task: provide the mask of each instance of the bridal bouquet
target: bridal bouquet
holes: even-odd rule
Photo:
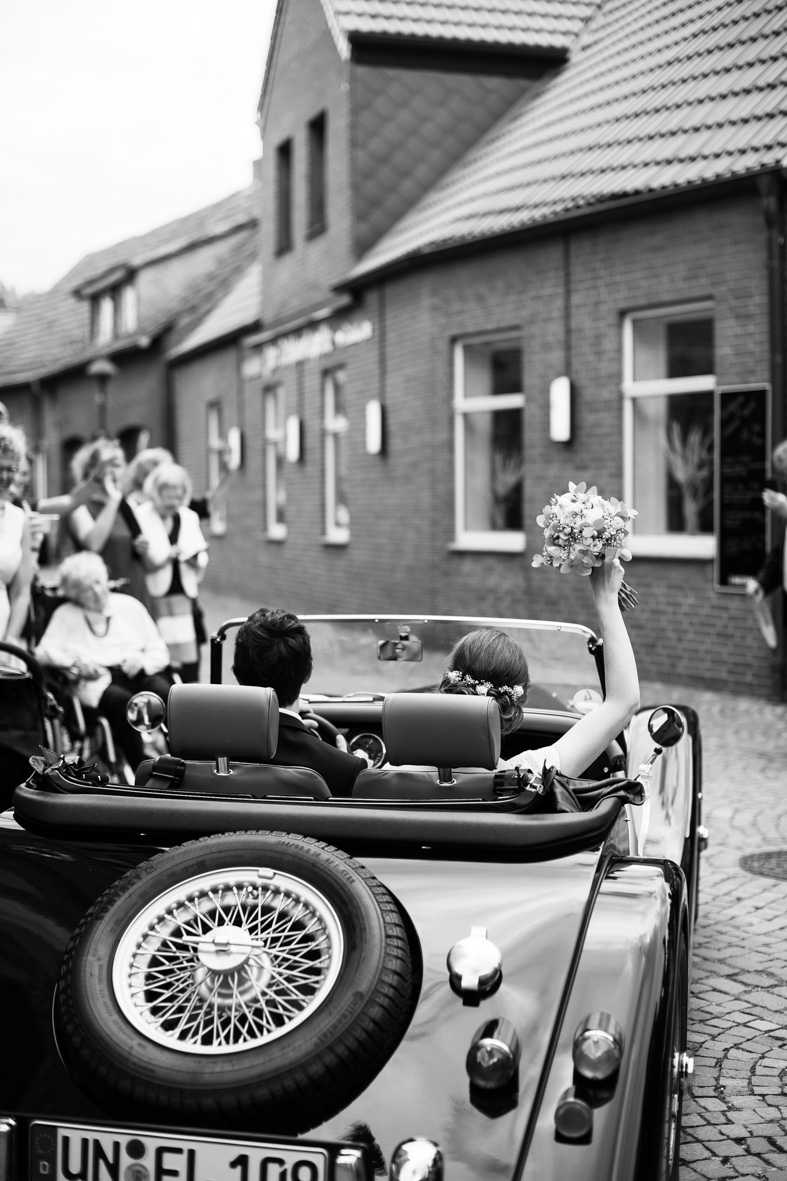
[[[534,567],[553,566],[563,573],[573,572],[586,576],[605,559],[629,561],[632,555],[626,546],[629,522],[637,513],[615,498],[606,499],[600,496],[595,486],[588,488],[584,482],[577,484],[569,481],[568,492],[553,496],[536,521],[544,530],[544,543],[542,553],[534,555],[532,563]],[[621,586],[619,596],[621,606],[624,610],[633,608],[637,603],[636,592],[624,581]]]

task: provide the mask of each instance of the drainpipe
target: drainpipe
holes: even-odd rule
[[[770,362],[770,380],[772,392],[772,418],[771,425],[773,446],[785,437],[785,320],[785,286],[784,183],[781,173],[771,172],[759,177],[758,184],[765,221],[768,279]],[[771,662],[771,681],[774,697],[784,699],[787,688],[785,661],[784,612],[777,609],[775,620],[779,642]]]

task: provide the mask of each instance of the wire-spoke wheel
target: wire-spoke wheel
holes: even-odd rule
[[[70,942],[58,985],[56,1015],[61,1053],[77,1083],[108,1113],[236,1127],[252,1125],[282,1131],[303,1131],[342,1109],[376,1075],[404,1033],[412,1010],[414,988],[409,945],[401,914],[380,881],[346,855],[316,840],[287,834],[235,833],[190,842],[147,861],[123,877],[91,908]]]
[[[322,895],[294,876],[248,867],[208,873],[173,887],[144,908],[122,938],[114,958],[113,985],[121,1012],[143,1035],[160,1044],[192,1053],[227,1054],[278,1038],[308,1018],[335,985],[342,960],[344,939],[335,911]]]

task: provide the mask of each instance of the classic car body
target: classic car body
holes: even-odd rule
[[[0,985],[4,1026],[0,1105],[0,1176],[12,1181],[355,1181],[378,1174],[401,1178],[633,1179],[677,1177],[681,1091],[687,1070],[686,1016],[701,837],[701,743],[694,710],[676,705],[686,733],[653,762],[648,801],[639,808],[614,795],[583,813],[549,814],[525,808],[515,793],[485,790],[495,776],[455,773],[455,791],[408,795],[407,772],[363,771],[367,783],[349,800],[316,798],[279,768],[264,767],[265,791],[203,794],[189,779],[178,788],[76,785],[54,792],[39,775],[16,789],[13,810],[0,816]],[[316,647],[310,706],[376,761],[383,759],[385,703],[401,695],[412,710],[429,700],[449,643],[471,627],[500,626],[520,638],[531,656],[532,702],[510,750],[547,745],[599,697],[596,638],[584,627],[513,620],[305,617]],[[331,963],[299,1015],[232,1044],[239,1004],[251,1010],[276,978],[272,951],[239,1003],[233,971],[202,929],[190,938],[196,958],[180,982],[190,996],[169,1027],[155,1016],[166,990],[149,982],[163,975],[172,927],[188,931],[185,909],[220,911],[232,956],[250,912],[246,881],[253,873],[278,883],[277,907],[305,906],[326,927]],[[648,725],[657,703],[643,709],[590,773],[633,778],[654,752]],[[214,754],[254,762],[245,746],[242,697],[237,732],[220,748],[233,721],[180,728],[179,747],[187,764]],[[576,1048],[582,1026],[619,1054],[612,1069],[597,1076]],[[198,994],[225,1032],[182,1035]],[[356,928],[344,919],[344,888],[375,897]],[[390,946],[373,981],[364,976],[379,953],[368,932],[380,916]],[[224,640],[238,621],[229,621],[212,640],[212,681],[223,680]],[[459,723],[486,726],[483,700],[474,699]],[[231,686],[203,686],[209,703],[230,701]],[[258,948],[270,909],[250,941]],[[248,946],[233,966],[247,971]],[[275,732],[275,701],[264,717]]]

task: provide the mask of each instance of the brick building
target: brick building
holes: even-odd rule
[[[34,493],[39,496],[59,493],[69,487],[69,460],[78,446],[101,430],[119,436],[128,457],[147,444],[178,447],[168,356],[225,296],[256,256],[258,209],[256,186],[250,188],[145,234],[88,255],[47,293],[25,298],[0,336],[0,395],[13,421],[23,427],[35,450]],[[198,489],[208,477],[204,462],[194,474]]]
[[[211,584],[304,610],[463,612],[593,620],[589,597],[580,581],[530,567],[542,540],[534,519],[552,494],[583,478],[639,509],[630,576],[642,603],[629,622],[644,676],[713,683],[765,695],[783,690],[783,641],[772,656],[762,641],[743,587],[748,551],[726,577],[718,562],[719,430],[741,445],[747,438],[723,407],[754,416],[759,434],[745,460],[760,487],[771,441],[784,435],[784,169],[787,146],[787,11],[774,0],[604,0],[603,4],[546,0],[518,5],[438,3],[280,0],[260,104],[263,141],[261,247],[264,282],[261,331],[247,338],[241,403],[246,459],[233,487],[223,563],[210,565]],[[752,532],[743,516],[730,553]],[[756,528],[767,543],[762,511],[755,502]]]

